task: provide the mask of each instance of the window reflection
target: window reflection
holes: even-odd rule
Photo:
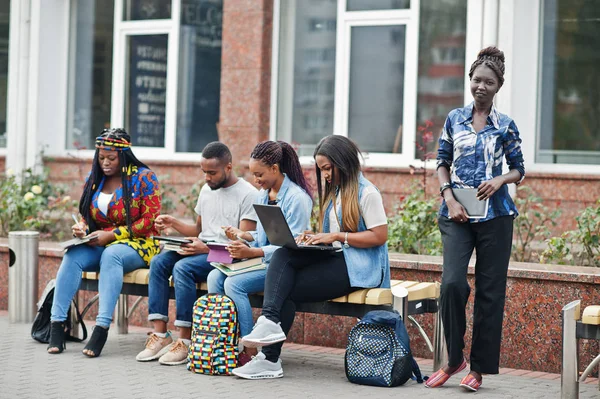
[[[171,0],[124,0],[124,20],[140,20],[163,19],[167,19],[171,18]]]
[[[465,53],[467,0],[420,0],[419,40],[419,68],[417,118],[417,125],[428,128],[422,131],[428,131],[430,125],[435,138],[432,142],[429,137],[423,141],[418,129],[416,137],[416,158],[421,158],[426,153],[434,150],[445,119],[449,111],[464,105]]]
[[[599,57],[600,41],[600,3],[596,0],[546,0],[543,4],[543,36],[541,94],[540,103],[541,109],[539,147],[536,156],[536,162],[550,163],[600,164],[600,80]]]
[[[79,0],[71,3],[76,15],[70,43],[74,57],[69,74],[69,104],[67,136],[67,148],[89,149],[94,147],[94,140],[97,135],[110,124],[113,51],[113,30],[114,10],[112,2],[89,0]]]
[[[347,0],[347,11],[358,11],[377,10],[400,9],[405,9],[410,8],[410,0]]]
[[[398,153],[402,152],[401,143],[403,109],[405,48],[406,26],[377,26],[373,27],[352,27],[351,38],[349,96],[348,136],[354,140],[364,152],[371,152]]]
[[[0,148],[6,147],[7,136],[6,129],[7,92],[8,82],[8,49],[10,12],[10,1],[0,1]]]
[[[222,0],[182,0],[181,19],[178,104],[177,119],[176,148],[177,152],[200,152],[208,142],[218,140],[217,123],[219,119],[222,39]]]
[[[315,146],[322,137],[333,133],[334,94],[335,84],[336,26],[337,0],[306,0],[301,2],[281,2],[281,36],[279,52],[278,116],[277,121],[277,130],[278,138],[295,143],[300,155],[312,155]],[[311,6],[306,7],[305,1]]]

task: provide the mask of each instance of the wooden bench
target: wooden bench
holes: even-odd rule
[[[561,399],[577,399],[579,396],[579,383],[584,381],[600,363],[600,354],[592,360],[580,376],[578,368],[579,361],[578,352],[578,339],[587,339],[600,340],[600,306],[587,306],[581,315],[581,307],[580,300],[576,300],[563,307],[562,312],[562,337],[563,341],[562,346],[561,394]],[[598,389],[600,390],[600,378]]]
[[[434,358],[434,369],[441,367],[447,361],[443,331],[441,320],[438,310],[439,306],[440,285],[436,282],[422,282],[391,280],[392,289],[375,288],[371,289],[362,289],[345,296],[328,301],[315,303],[297,303],[297,311],[311,313],[359,317],[372,310],[398,310],[405,320],[409,320],[414,324],[425,341]],[[148,296],[149,269],[138,269],[125,275],[122,289],[117,306],[115,320],[119,333],[125,335],[128,331],[128,320],[133,312],[144,297]],[[434,324],[433,343],[418,322],[413,316],[427,313],[435,313]],[[97,291],[99,273],[84,271],[80,289],[87,291]],[[262,307],[263,297],[261,293],[248,296],[252,306],[258,308]],[[208,292],[206,282],[197,283],[198,297]],[[82,316],[86,314],[89,309],[98,299],[98,294],[86,305],[82,312]],[[140,296],[129,308],[127,295]],[[404,297],[397,297],[391,294],[393,290],[397,294],[403,292]],[[171,283],[171,290],[170,297],[174,299],[174,290]]]

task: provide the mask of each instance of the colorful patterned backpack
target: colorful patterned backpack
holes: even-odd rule
[[[349,381],[357,384],[390,387],[402,385],[411,378],[416,379],[418,383],[422,383],[423,379],[419,368],[411,353],[408,334],[401,317],[397,312],[379,310],[367,313],[352,329],[349,334],[345,357],[345,367],[346,375]]]
[[[193,309],[193,316],[191,342],[188,354],[187,369],[197,373],[213,375],[230,375],[232,370],[237,367],[238,345],[238,324],[236,308],[234,303],[228,296],[217,294],[206,294],[197,299]]]

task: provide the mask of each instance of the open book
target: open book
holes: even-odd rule
[[[88,235],[82,238],[74,238],[70,240],[62,242],[59,244],[62,248],[64,250],[80,245],[96,240],[99,237],[96,235]]]
[[[225,264],[220,262],[211,262],[210,264],[214,267],[218,269],[228,276],[231,276],[251,271],[266,269],[266,265],[262,261],[262,257],[257,257],[239,261],[234,263],[229,264]]]

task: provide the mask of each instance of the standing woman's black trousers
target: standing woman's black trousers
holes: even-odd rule
[[[440,301],[445,337],[448,349],[449,367],[458,367],[463,361],[464,338],[466,327],[466,318],[465,311],[470,292],[470,288],[467,281],[467,273],[468,263],[475,248],[476,254],[475,277],[475,293],[472,342],[470,360],[471,370],[487,374],[498,374],[501,338],[506,291],[507,272],[512,246],[513,216],[502,216],[480,223],[457,223],[445,217],[439,217],[438,224],[442,235],[443,249],[443,270]]]

